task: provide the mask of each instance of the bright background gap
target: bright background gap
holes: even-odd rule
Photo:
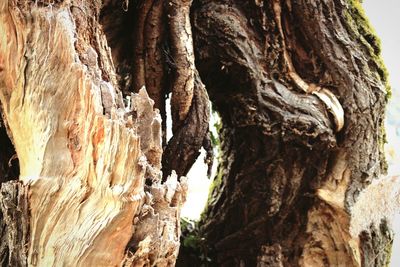
[[[209,189],[215,175],[218,164],[217,159],[217,155],[218,153],[217,148],[214,148],[214,162],[210,180],[207,176],[208,167],[204,161],[207,152],[201,147],[201,153],[187,175],[188,181],[188,186],[187,199],[182,209],[181,214],[182,217],[198,221],[208,199]],[[166,101],[167,138],[167,142],[172,136],[172,129],[171,108],[170,103],[171,95],[170,93]],[[220,119],[218,115],[210,110],[211,116],[209,127],[214,136],[219,136],[214,125],[220,122]]]

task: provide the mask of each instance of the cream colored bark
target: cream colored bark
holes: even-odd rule
[[[30,226],[28,260],[29,266],[117,266],[122,264],[136,266],[161,262],[174,263],[179,248],[179,213],[186,191],[185,186],[173,177],[163,185],[160,180],[161,143],[160,116],[143,88],[138,95],[132,95],[130,103],[117,93],[114,70],[106,40],[99,25],[86,14],[88,7],[74,7],[71,1],[59,5],[33,6],[9,0],[2,0],[0,4],[0,99],[4,116],[20,162],[20,180],[29,188]],[[144,218],[152,218],[152,226],[143,225]],[[153,180],[153,186],[145,186],[145,178]],[[158,247],[149,252],[152,242],[158,242]],[[139,250],[127,251],[128,246]]]
[[[299,264],[302,266],[322,266],[326,263],[322,259],[327,258],[329,263],[334,266],[362,266],[360,243],[358,235],[351,235],[350,230],[350,223],[352,215],[347,212],[345,206],[345,197],[351,175],[351,171],[346,161],[346,152],[340,151],[335,155],[334,165],[326,180],[325,184],[317,191],[318,200],[308,213],[307,233],[309,234],[309,239],[302,254]]]

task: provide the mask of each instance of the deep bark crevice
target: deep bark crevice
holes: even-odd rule
[[[137,8],[135,3],[129,3],[128,9],[124,9],[120,1],[104,1],[99,17],[99,22],[107,38],[107,42],[110,47],[117,75],[119,87],[124,95],[128,95],[131,90],[133,80],[132,77],[132,65],[133,51],[131,48],[134,44],[134,36],[133,32],[136,24],[134,19]],[[139,92],[137,90],[133,92]]]
[[[191,1],[178,2],[166,2],[159,0],[147,0],[143,1],[130,1],[127,12],[121,8],[119,1],[109,1],[104,4],[100,16],[100,20],[110,46],[118,75],[118,79],[124,94],[128,95],[132,92],[137,92],[144,86],[154,103],[154,107],[159,110],[162,118],[162,138],[165,151],[163,155],[163,176],[165,180],[173,169],[179,177],[187,174],[199,154],[199,150],[203,146],[207,151],[211,151],[208,140],[209,102],[207,93],[203,87],[201,79],[196,73],[194,65],[194,58],[189,13]],[[166,135],[167,129],[165,103],[167,95],[172,92],[171,105],[174,137],[167,144]],[[210,152],[208,158],[209,165],[212,164]]]
[[[17,155],[14,147],[7,133],[6,126],[4,123],[0,113],[0,149],[1,147],[0,154],[0,184],[9,181],[13,180],[17,180],[19,176],[19,163]]]

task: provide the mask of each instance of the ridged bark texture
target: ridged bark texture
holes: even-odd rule
[[[196,65],[207,88],[212,102],[222,118],[221,143],[222,158],[206,210],[200,223],[200,236],[204,239],[203,252],[218,266],[385,266],[388,261],[392,235],[383,216],[375,226],[369,223],[372,217],[352,209],[357,203],[359,194],[374,180],[385,173],[385,162],[382,154],[384,110],[387,92],[384,70],[380,63],[376,37],[370,33],[358,2],[345,0],[253,1],[223,0],[219,1],[199,0],[193,4],[193,25]],[[361,234],[351,232],[355,215],[367,225]],[[344,112],[344,128],[337,127],[341,108]],[[324,98],[314,92],[325,94]]]

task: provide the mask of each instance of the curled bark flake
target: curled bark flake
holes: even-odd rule
[[[172,109],[173,131],[174,132],[178,129],[187,116],[192,102],[194,86],[195,69],[193,48],[192,33],[190,22],[190,8],[192,1],[186,1],[172,0],[167,3],[167,12],[169,23],[171,45],[172,54],[176,67],[172,85],[172,96],[171,103]]]
[[[342,107],[340,103],[336,97],[332,92],[327,89],[324,88],[320,90],[312,93],[317,96],[325,105],[329,112],[333,115],[335,123],[336,128],[336,132],[338,132],[343,128],[344,124],[344,112]]]
[[[273,5],[274,12],[275,14],[275,18],[282,41],[283,56],[287,69],[289,78],[290,77],[291,78],[298,88],[302,90],[303,92],[308,93],[309,91],[309,86],[296,72],[291,59],[287,50],[287,49],[284,32],[283,32],[281,16],[281,5],[280,0],[274,0]]]
[[[383,266],[390,248],[384,241],[390,241],[388,234],[383,234],[379,229],[366,231],[359,240],[349,235],[349,210],[361,189],[375,177],[379,177],[381,169],[378,141],[383,114],[384,98],[381,81],[375,66],[371,65],[372,58],[365,52],[364,42],[357,39],[353,33],[353,25],[349,25],[346,1],[315,0],[283,1],[264,1],[264,17],[257,15],[254,6],[240,0],[214,1],[200,0],[193,9],[196,63],[216,108],[220,113],[223,123],[221,150],[222,160],[219,170],[218,182],[213,190],[209,206],[203,216],[202,233],[206,238],[206,243],[214,249],[217,265],[226,266],[246,265],[256,266],[255,257],[259,256],[258,262],[272,267],[275,261],[284,266],[349,266],[370,265]],[[337,132],[343,127],[343,111],[338,98],[346,109],[346,124],[339,137],[334,134],[334,119]],[[266,220],[254,231],[248,230],[248,225],[262,219]],[[255,47],[264,52],[262,60],[251,47]],[[268,80],[273,71],[280,73],[272,81]],[[256,255],[259,244],[267,244],[260,253]],[[264,61],[266,75],[258,70]],[[265,37],[256,40],[254,31]],[[291,90],[290,82],[301,90]],[[257,28],[257,23],[265,25],[262,31]],[[324,87],[335,88],[334,95]],[[336,153],[343,149],[344,155]],[[336,145],[333,150],[328,144]],[[335,118],[330,118],[328,110]],[[282,30],[281,20],[285,22]]]
[[[203,77],[207,85],[208,90],[212,93],[221,114],[238,127],[252,126],[257,124],[262,125],[265,135],[281,135],[284,141],[300,143],[308,147],[315,146],[316,141],[323,147],[335,147],[336,139],[331,129],[332,124],[323,104],[314,96],[297,92],[289,89],[286,85],[275,80],[270,80],[267,73],[263,70],[263,63],[266,55],[259,49],[261,45],[254,31],[248,28],[247,23],[243,18],[243,11],[234,7],[227,7],[213,3],[209,3],[200,11],[195,14],[194,26],[197,31],[196,38],[198,53],[198,66],[200,73],[204,73]],[[218,103],[229,102],[231,104],[222,106]]]

